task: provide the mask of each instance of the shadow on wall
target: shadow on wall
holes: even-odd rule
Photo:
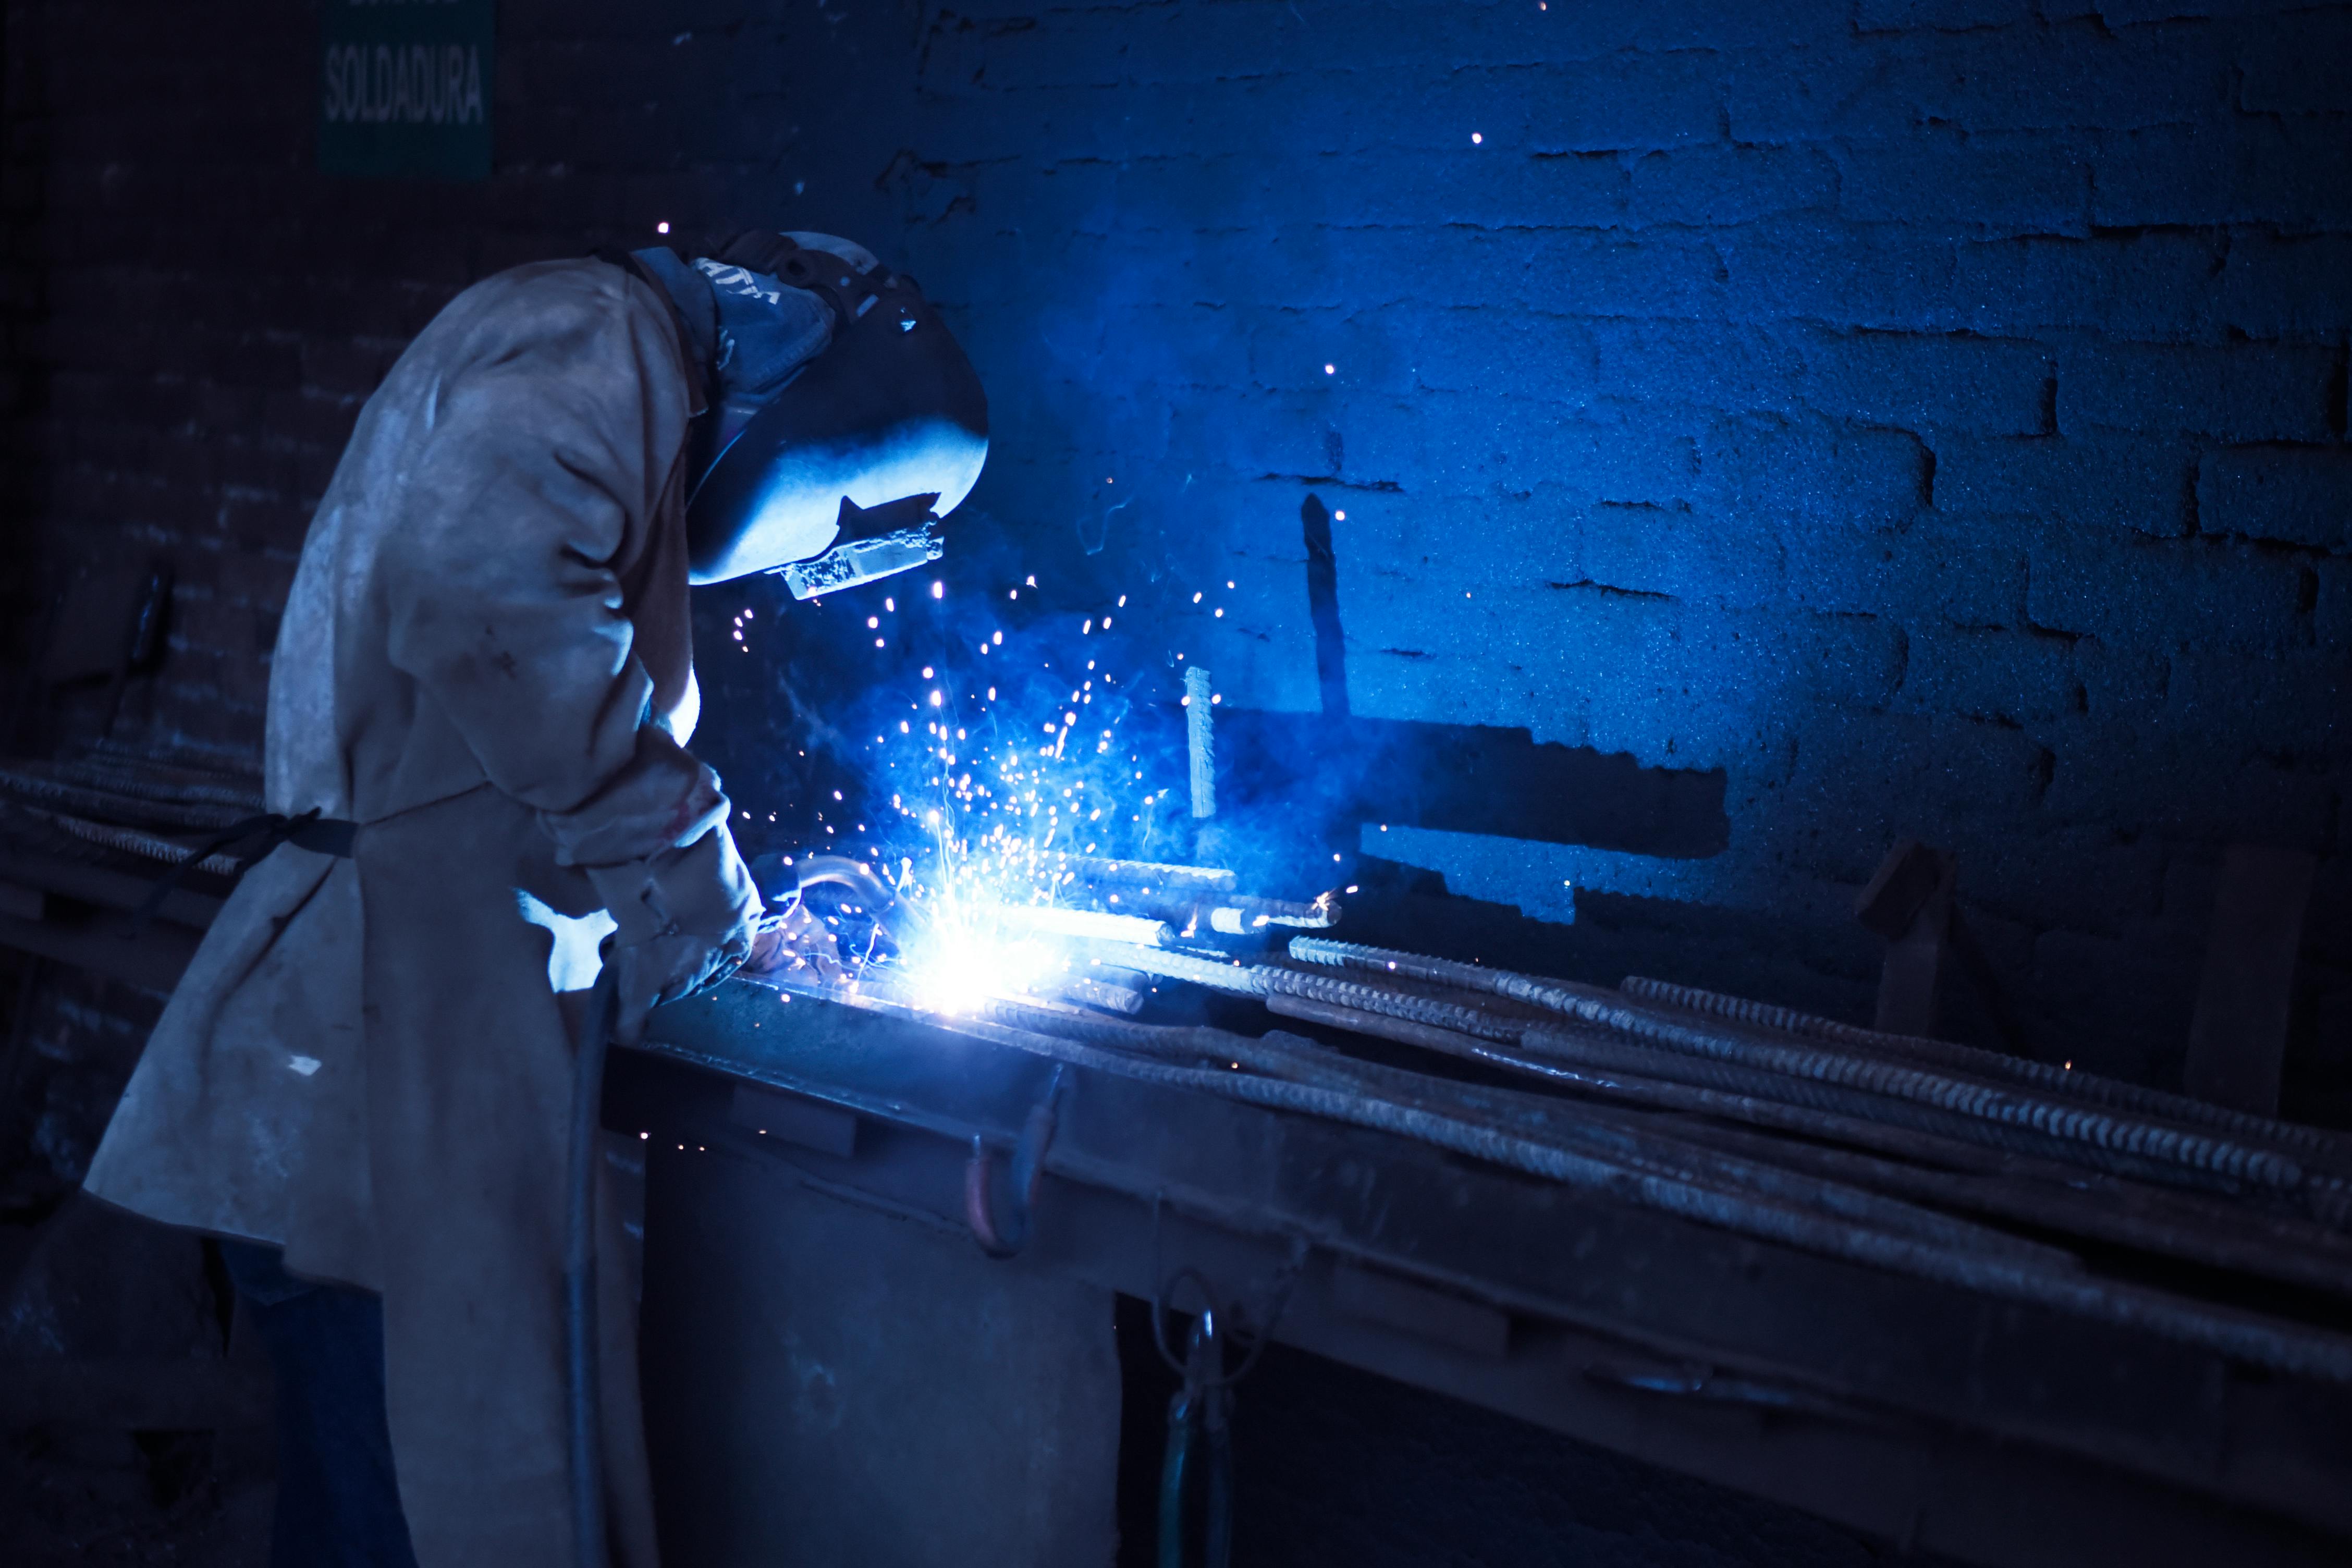
[[[1235,709],[1221,714],[1216,741],[1229,809],[1245,816],[1310,804],[1342,853],[1353,850],[1358,826],[1371,823],[1595,847],[1676,859],[1712,858],[1729,845],[1725,773],[1645,767],[1626,754],[1536,742],[1528,729],[1362,718],[1349,704],[1330,511],[1311,493],[1300,509],[1321,714],[1298,715]]]

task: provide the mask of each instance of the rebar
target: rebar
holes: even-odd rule
[[[1702,1057],[1925,1105],[1939,1110],[2016,1127],[2107,1152],[2279,1189],[2300,1189],[2305,1181],[2302,1165],[2285,1153],[2187,1129],[2069,1104],[1898,1062],[1787,1044],[1776,1034],[1696,1026],[1630,1005],[1621,994],[1598,987],[1316,939],[1299,938],[1289,944],[1294,958],[1492,991],[1544,1007],[1567,1018],[1683,1055]]]
[[[2284,1148],[2339,1173],[2352,1174],[2352,1140],[2326,1130],[2289,1123],[2143,1086],[1951,1042],[1862,1028],[1783,1006],[1637,976],[1625,979],[1620,990],[1641,1000],[1762,1027],[1876,1051],[1899,1054],[1980,1074],[2001,1076],[2123,1109],[2228,1132],[2241,1139]]]

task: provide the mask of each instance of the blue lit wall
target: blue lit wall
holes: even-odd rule
[[[1850,918],[1851,893],[1899,835],[1957,851],[1962,895],[2042,1054],[2158,1079],[2177,1069],[2222,845],[2269,840],[2321,853],[2288,1085],[2305,1112],[2351,1110],[2352,1016],[2352,931],[2339,836],[2342,668],[2352,616],[2346,353],[2352,316],[2352,9],[2168,0],[1840,0],[1840,4],[1205,0],[1086,7],[755,0],[502,0],[491,181],[478,186],[335,179],[316,172],[309,5],[9,3],[10,89],[5,488],[27,559],[0,598],[80,553],[170,554],[181,572],[170,679],[128,704],[125,738],[247,755],[258,741],[262,664],[304,525],[360,403],[410,334],[467,281],[512,263],[735,216],[867,237],[942,297],[992,389],[996,454],[971,510],[1070,607],[1132,589],[1136,631],[1215,670],[1236,742],[1228,757],[1314,772],[1320,794],[1277,776],[1316,858],[1336,846],[1416,942],[1608,980],[1649,972],[1867,1017],[1879,948]],[[754,730],[767,713],[740,658],[725,712]],[[1310,497],[1329,542],[1309,595]]]
[[[2183,1046],[2220,845],[2245,838],[2326,854],[2307,964],[2301,1067],[2341,1066],[2343,930],[2341,668],[2352,625],[2352,453],[2345,446],[2346,328],[2352,323],[2352,29],[2344,8],[2216,18],[2188,4],[1365,4],[1276,3],[1064,9],[982,5],[929,16],[900,155],[887,178],[909,266],[950,300],[996,394],[998,452],[974,506],[1067,549],[1098,528],[1116,572],[1234,593],[1163,594],[1171,630],[1243,709],[1320,709],[1299,508],[1310,492],[1329,507],[1348,704],[1357,717],[1493,729],[1720,780],[1720,847],[1665,854],[1365,821],[1360,849],[1553,926],[1555,963],[1609,979],[1640,967],[1867,1016],[1878,949],[1852,921],[1852,894],[1901,835],[1958,851],[1962,890],[2042,1052],[2161,1077]]]

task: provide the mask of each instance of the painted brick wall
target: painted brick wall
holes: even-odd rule
[[[940,296],[992,387],[997,454],[972,507],[1099,585],[1129,580],[1239,709],[1318,707],[1301,501],[1328,504],[1349,708],[1360,718],[1491,729],[1721,780],[1725,847],[1697,858],[1365,822],[1366,873],[1402,885],[1420,868],[1516,921],[1521,953],[1604,980],[1641,969],[1866,1017],[1877,950],[1846,912],[1851,892],[1898,835],[1947,846],[2040,1053],[2158,1079],[2177,1072],[2220,846],[2244,838],[2321,852],[2291,1089],[2310,1114],[2344,1114],[2352,1067],[2352,889],[2341,852],[2343,661],[2352,628],[2352,465],[2345,423],[2352,259],[2352,9],[2157,0],[1862,0],[1853,5],[1224,0],[1127,5],[504,3],[493,180],[477,187],[334,181],[312,173],[312,12],[297,1],[9,0],[5,263],[12,595],[19,609],[83,555],[169,554],[184,577],[168,678],[130,709],[141,742],[243,753],[257,744],[266,651],[308,516],[360,402],[410,333],[466,281],[506,265],[726,215],[868,237]]]

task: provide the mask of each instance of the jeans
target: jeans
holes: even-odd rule
[[[256,1323],[274,1369],[277,1390],[278,1485],[270,1566],[282,1568],[416,1568],[394,1478],[385,1408],[382,1306],[373,1293],[295,1279],[283,1268],[278,1248],[225,1240],[219,1246],[229,1274]]]

